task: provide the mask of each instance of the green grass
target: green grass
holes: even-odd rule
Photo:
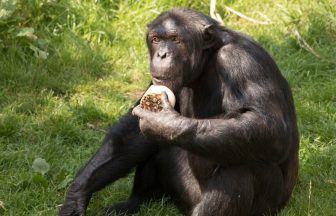
[[[150,78],[145,40],[146,24],[161,12],[175,6],[186,6],[208,13],[210,1],[164,0],[126,0],[122,1],[106,0],[87,1],[67,0],[17,0],[15,6],[11,0],[1,0],[0,7],[0,201],[4,204],[4,208],[0,207],[0,215],[55,215],[64,198],[69,183],[80,166],[86,162],[99,147],[104,135],[104,131],[132,106],[137,92],[145,89]],[[227,26],[244,32],[252,36],[270,52],[277,62],[281,70],[292,86],[297,112],[301,138],[299,179],[291,201],[281,214],[282,216],[313,215],[333,216],[336,211],[336,46],[336,3],[331,0],[316,1],[308,0],[283,1],[279,0],[246,1],[218,0],[217,7]],[[112,203],[126,199],[130,191],[132,180],[132,175],[97,193],[93,198],[88,211],[88,215],[94,215],[99,209]],[[165,199],[142,207],[140,215],[180,215],[174,206]],[[257,25],[225,11],[224,4],[258,20],[264,20],[266,16],[273,21],[270,25]],[[31,168],[35,158],[44,158],[50,165],[50,169],[42,178]],[[302,39],[297,38],[294,33],[297,29],[301,37],[320,55],[320,59],[302,46]],[[9,13],[4,16],[3,7]],[[17,36],[20,32],[25,36]]]

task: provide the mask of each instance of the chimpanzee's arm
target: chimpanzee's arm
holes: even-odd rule
[[[219,162],[223,161],[234,164],[238,162],[244,161],[248,163],[252,161],[259,161],[278,162],[283,158],[286,151],[285,146],[286,140],[284,128],[280,126],[272,126],[279,123],[263,119],[265,116],[260,115],[254,111],[246,111],[233,118],[227,119],[205,119],[199,120],[187,118],[182,118],[180,123],[174,122],[179,124],[178,133],[171,141],[191,152],[210,158]]]

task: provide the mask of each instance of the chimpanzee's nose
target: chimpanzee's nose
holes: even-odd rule
[[[163,50],[159,50],[157,54],[157,56],[161,58],[162,59],[166,58],[167,56],[167,51]]]

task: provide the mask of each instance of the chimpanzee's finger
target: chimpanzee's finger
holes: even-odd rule
[[[169,102],[168,96],[166,92],[164,91],[161,92],[161,97],[162,105],[164,109],[168,109],[172,108],[170,103]]]
[[[144,117],[145,113],[145,109],[144,111],[140,106],[139,104],[138,107],[137,105],[134,109],[133,107],[132,114],[133,115],[135,115],[139,117],[140,118]]]

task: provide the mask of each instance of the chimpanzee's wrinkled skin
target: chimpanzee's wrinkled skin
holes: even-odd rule
[[[289,199],[296,181],[298,172],[298,133],[294,106],[290,88],[269,54],[253,40],[247,36],[221,26],[214,20],[198,12],[186,9],[174,9],[160,15],[148,27],[147,41],[150,56],[152,83],[169,87],[176,94],[177,104],[174,108],[169,105],[165,93],[162,98],[164,105],[163,111],[155,113],[141,109],[138,105],[109,130],[102,146],[89,162],[78,173],[68,192],[65,202],[60,211],[60,216],[84,215],[92,194],[109,184],[125,176],[136,167],[133,190],[128,201],[116,205],[102,212],[107,215],[114,212],[131,214],[137,212],[140,204],[146,201],[164,196],[171,197],[184,215],[201,216],[217,216],[274,215],[286,204]]]

